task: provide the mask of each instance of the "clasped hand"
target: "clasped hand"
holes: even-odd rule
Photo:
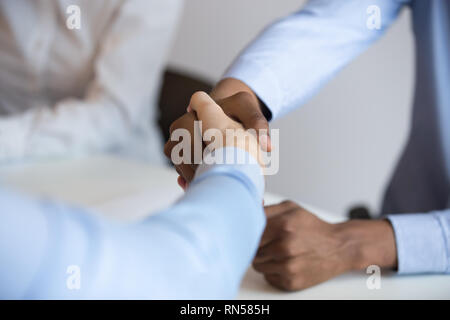
[[[203,92],[197,92],[192,97],[186,114],[177,119],[170,127],[170,138],[167,142],[164,149],[165,154],[175,165],[175,167],[180,176],[178,180],[179,184],[185,189],[187,185],[192,179],[196,169],[203,156],[211,152],[216,149],[224,147],[234,147],[243,149],[249,153],[259,164],[262,168],[261,152],[256,135],[249,130],[244,129],[243,125],[226,115],[222,107],[217,104],[209,95]],[[201,149],[201,159],[195,156],[199,145]],[[181,148],[180,145],[186,147],[186,141],[178,141],[182,135],[183,139],[188,139],[187,144],[187,148]],[[184,130],[184,134],[179,134],[180,130]]]

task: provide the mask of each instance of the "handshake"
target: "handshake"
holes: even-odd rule
[[[383,267],[394,268],[397,264],[395,241],[392,227],[387,220],[361,221],[351,221],[338,224],[330,224],[318,218],[312,213],[290,200],[265,207],[266,223],[253,263],[254,269],[263,275],[268,282],[279,289],[291,291],[303,289],[325,281],[348,271],[361,270],[373,264]],[[245,90],[232,95],[226,90],[217,96],[217,86],[212,93],[214,100],[207,93],[197,92],[192,96],[187,113],[174,122],[170,129],[171,136],[165,147],[165,154],[174,163],[179,174],[178,183],[185,190],[193,178],[198,165],[202,162],[206,163],[216,154],[225,154],[228,160],[228,153],[236,148],[244,149],[251,156],[246,160],[256,162],[263,168],[264,174],[273,174],[277,169],[277,150],[272,148],[271,139],[277,145],[277,131],[273,130],[269,139],[267,120],[263,113],[263,107],[255,95]],[[270,151],[271,161],[275,163],[275,171],[268,167],[265,156]],[[225,163],[240,164],[233,158]],[[216,163],[224,160],[215,158]],[[220,152],[224,148],[233,147]],[[219,99],[224,96],[229,98]]]
[[[203,162],[210,164],[234,164],[257,163],[263,168],[265,167],[263,157],[264,151],[270,151],[270,140],[268,136],[268,125],[259,105],[257,98],[246,92],[241,92],[222,100],[215,101],[207,94],[203,92],[196,92],[191,98],[190,103],[185,114],[172,123],[170,130],[170,137],[164,148],[164,152],[174,165],[179,175],[178,184],[185,190],[192,179],[199,164]],[[226,147],[239,148],[244,150],[251,156],[246,159],[234,159],[234,149],[223,152],[215,152]]]

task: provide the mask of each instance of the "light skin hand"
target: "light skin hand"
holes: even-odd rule
[[[192,97],[190,106],[197,116],[198,120],[202,121],[202,134],[209,130],[219,130],[224,139],[216,147],[232,147],[241,148],[248,152],[257,160],[262,168],[262,162],[260,158],[260,148],[256,137],[244,129],[243,125],[229,117],[219,105],[207,94],[203,92],[197,92]],[[236,139],[226,139],[227,130],[231,130],[235,133]],[[213,141],[203,141],[207,147],[212,146]]]
[[[354,220],[338,224],[326,223],[293,202],[287,201],[276,205],[265,207],[267,223],[259,248],[253,263],[255,270],[263,274],[267,281],[274,286],[283,290],[292,291],[308,288],[344,273],[355,270],[363,270],[370,265],[377,265],[383,268],[395,268],[397,264],[396,248],[393,228],[387,220]]]

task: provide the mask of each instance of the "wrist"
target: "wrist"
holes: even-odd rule
[[[344,261],[345,267],[348,271],[353,270],[364,270],[370,265],[376,265],[382,268],[395,268],[397,264],[397,257],[394,232],[390,222],[386,220],[374,220],[370,221],[360,220],[353,220],[335,225],[337,235],[341,242],[344,251],[342,256]]]

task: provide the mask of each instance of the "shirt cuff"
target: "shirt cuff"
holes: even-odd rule
[[[205,156],[202,162],[197,169],[193,182],[195,183],[205,178],[210,175],[224,175],[233,177],[241,181],[258,200],[263,198],[265,185],[263,172],[260,166],[257,162],[255,158],[246,151],[240,148],[229,147],[215,149]]]
[[[280,113],[282,102],[282,91],[275,75],[271,70],[252,59],[246,58],[245,56],[241,56],[232,64],[223,77],[224,78],[235,78],[245,83],[258,97],[268,107],[272,114],[272,120],[276,118]]]
[[[399,214],[386,216],[393,226],[396,241],[398,265],[398,274],[404,274],[433,273],[443,273],[447,271],[447,263],[446,242],[441,223],[438,217],[433,214]]]

